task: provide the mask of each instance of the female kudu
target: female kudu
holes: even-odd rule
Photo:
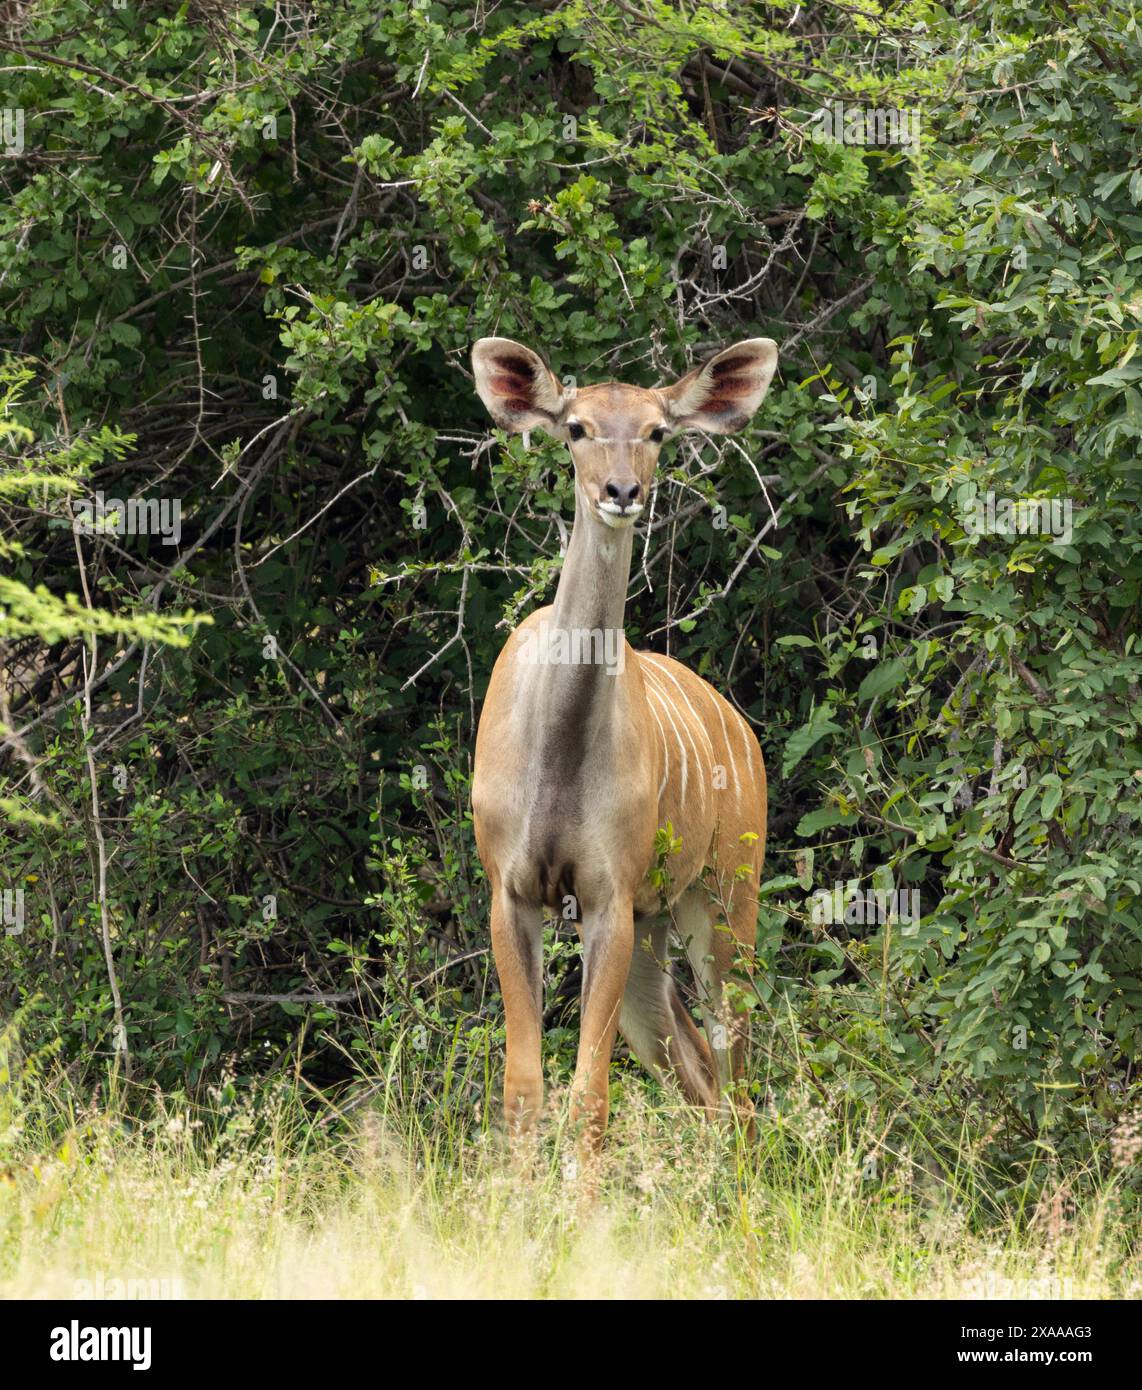
[[[497,425],[514,432],[542,429],[569,444],[575,472],[576,518],[553,605],[531,614],[509,638],[494,667],[477,734],[472,801],[477,847],[492,886],[491,937],[506,1013],[505,1109],[510,1133],[529,1129],[542,1107],[542,913],[546,907],[576,918],[584,955],[581,1024],[572,1105],[588,1155],[599,1146],[608,1115],[608,1070],[617,1028],[650,1071],[676,1080],[689,1101],[712,1113],[744,1070],[749,1017],[722,988],[736,956],[748,966],[755,939],[757,900],[766,826],[766,777],[759,744],[744,718],[704,680],[670,657],[630,649],[622,632],[636,518],[643,512],[663,441],[684,430],[729,433],[747,424],[768,390],[777,362],[777,346],[769,339],[750,339],[717,354],[669,387],[649,389],[613,383],[565,390],[536,352],[504,338],[485,338],[472,348],[476,389]],[[670,927],[683,943],[701,992],[706,1036],[695,1026],[666,967]],[[658,829],[669,825],[682,847],[667,860],[669,887],[651,882]]]

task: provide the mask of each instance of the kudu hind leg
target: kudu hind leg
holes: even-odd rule
[[[504,1113],[509,1136],[515,1138],[531,1129],[542,1111],[543,1083],[541,1056],[543,988],[542,976],[542,910],[527,906],[501,889],[493,892],[491,915],[492,946],[505,1010],[506,1046]]]
[[[670,974],[666,958],[669,923],[663,922],[639,928],[620,1016],[620,1028],[629,1046],[644,1066],[663,1082],[675,1081],[689,1102],[711,1114],[716,1107],[717,1093],[714,1063],[708,1045],[695,1025]]]
[[[683,941],[699,993],[704,1024],[717,1075],[717,1086],[725,1113],[731,1102],[747,1130],[752,1131],[753,1107],[746,1093],[744,1079],[749,1055],[750,1010],[739,1006],[737,983],[730,978],[734,970],[749,969],[752,962],[756,925],[756,898],[740,890],[732,905],[728,924],[705,888],[697,885],[682,896],[675,910],[677,929]]]

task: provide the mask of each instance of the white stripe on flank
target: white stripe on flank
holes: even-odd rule
[[[651,683],[648,687],[649,693],[655,696],[661,703],[675,733],[678,742],[681,761],[681,797],[685,798],[688,776],[687,755],[670,703],[663,692]]]
[[[754,778],[754,772],[752,764],[752,753],[750,745],[751,732],[743,716],[739,712],[735,711],[740,722],[743,734],[743,743],[745,748],[750,779],[752,782]]]
[[[740,781],[733,757],[727,728],[722,707],[722,700],[710,689],[710,697],[717,711],[723,734],[724,745],[734,779],[735,799],[736,804],[740,807],[741,799],[741,792]]]
[[[669,761],[668,748],[664,730],[656,710],[648,701],[647,706],[654,719],[662,738],[664,757],[664,771],[662,781],[659,788],[658,795],[660,802],[669,778]]]
[[[666,694],[653,683],[647,683],[648,694],[652,695],[658,700],[670,723],[676,738],[680,758],[682,795],[685,795],[688,779],[688,760],[685,746],[675,718],[675,712]]]
[[[692,732],[690,721],[686,718],[681,709],[678,709],[677,712],[685,728],[692,747],[694,752],[695,762],[699,772],[700,778],[699,785],[703,807],[705,800],[704,778],[702,775],[702,766],[700,756],[698,752],[697,745]],[[685,692],[682,691],[683,698],[693,714],[693,710],[685,696]],[[707,733],[706,738],[710,745],[712,753],[712,744]],[[677,680],[671,676],[675,684],[678,684]],[[669,675],[669,672],[664,672],[661,674]],[[657,665],[654,669],[659,672]],[[696,714],[694,719],[697,719]],[[703,733],[706,733],[703,728]],[[672,697],[670,702],[672,703]],[[699,720],[699,726],[701,726]],[[679,686],[680,692],[681,687]]]
[[[653,668],[674,682],[687,706],[702,732],[710,748],[711,756],[714,752],[713,744],[703,722],[691,703],[681,683],[668,668],[656,666]]]

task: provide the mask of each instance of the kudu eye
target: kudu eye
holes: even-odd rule
[[[568,424],[568,433],[571,440],[576,441],[580,440],[584,437],[585,433],[584,427],[577,422],[572,422]]]
[[[665,432],[663,428],[657,427],[650,432],[648,437],[650,441],[658,444],[662,443],[665,437]]]

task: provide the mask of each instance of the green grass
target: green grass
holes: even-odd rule
[[[151,1280],[189,1298],[424,1297],[857,1297],[1137,1297],[1142,1291],[1142,1259],[1132,1245],[1131,1207],[1114,1174],[1097,1180],[1093,1167],[1039,1173],[1036,1186],[1002,1188],[965,1135],[937,1161],[935,1149],[878,1143],[885,1124],[846,1119],[809,1091],[760,1112],[755,1144],[705,1125],[631,1072],[618,1072],[615,1114],[593,1201],[565,1166],[564,1091],[553,1093],[550,1118],[525,1176],[509,1160],[478,1099],[457,1087],[441,1102],[423,1076],[389,1083],[346,1117],[284,1082],[255,1104],[224,1090],[206,1108],[160,1097],[146,1122],[130,1121],[118,1102],[81,1109],[62,1080],[0,1085],[0,1297],[69,1297],[102,1280]],[[912,1116],[911,1127],[921,1135],[926,1117]]]

